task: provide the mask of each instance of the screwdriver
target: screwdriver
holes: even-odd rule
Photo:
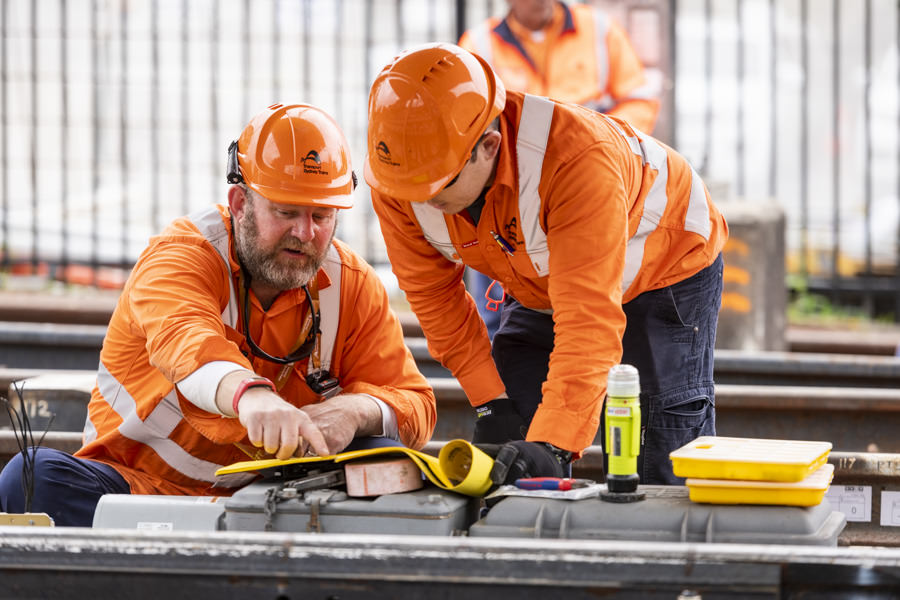
[[[518,488],[528,490],[553,490],[566,491],[575,488],[586,487],[592,483],[590,480],[569,478],[543,477],[538,477],[534,478],[522,478],[515,480],[514,485]]]

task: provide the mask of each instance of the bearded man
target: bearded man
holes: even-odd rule
[[[0,473],[0,512],[47,512],[58,525],[91,526],[98,499],[105,493],[208,495],[229,495],[256,477],[251,474],[216,480],[214,473],[222,466],[251,458],[329,455],[342,451],[357,438],[376,437],[420,449],[432,435],[436,416],[434,395],[405,345],[399,321],[390,308],[386,291],[371,267],[335,237],[338,210],[350,208],[356,182],[345,137],[331,117],[312,105],[274,105],[253,118],[228,151],[228,206],[214,205],[174,221],[140,256],[124,288],[104,340],[97,380],[88,409],[83,446],[74,456],[48,448],[28,449],[35,470],[24,474],[21,454]]]

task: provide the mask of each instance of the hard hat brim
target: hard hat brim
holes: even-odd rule
[[[278,189],[255,185],[251,183],[248,186],[267,200],[274,203],[295,205],[302,206],[311,206],[326,207],[340,209],[347,209],[352,208],[353,204],[352,194],[317,197],[295,192],[288,192]]]

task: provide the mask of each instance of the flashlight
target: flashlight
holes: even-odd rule
[[[608,375],[606,409],[606,427],[605,444],[608,457],[608,472],[606,478],[609,492],[629,494],[635,492],[638,486],[637,461],[640,450],[640,435],[641,419],[639,398],[640,388],[638,370],[631,365],[619,364],[611,368]]]

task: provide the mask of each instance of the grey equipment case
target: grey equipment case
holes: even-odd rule
[[[478,500],[429,486],[412,492],[384,495],[373,499],[348,497],[343,490],[324,488],[299,491],[269,480],[249,485],[229,497],[166,496],[160,495],[104,495],[98,504],[93,521],[93,528],[114,528],[183,531],[253,531],[400,534],[446,536],[464,533],[473,520],[477,509]]]
[[[372,499],[350,498],[344,491],[333,489],[316,489],[295,493],[289,488],[280,489],[269,481],[252,484],[240,490],[225,502],[225,529],[231,531],[262,531],[427,535],[446,536],[464,533],[472,521],[478,500],[430,486],[410,492],[383,495]]]
[[[687,487],[646,485],[638,488],[646,494],[645,500],[631,503],[606,502],[597,497],[579,500],[570,500],[516,496],[505,497],[495,504],[485,516],[470,527],[469,536],[520,537],[649,541],[658,542],[699,542],[836,546],[838,536],[846,524],[846,517],[840,512],[833,510],[827,500],[813,507],[702,504],[689,501]]]

